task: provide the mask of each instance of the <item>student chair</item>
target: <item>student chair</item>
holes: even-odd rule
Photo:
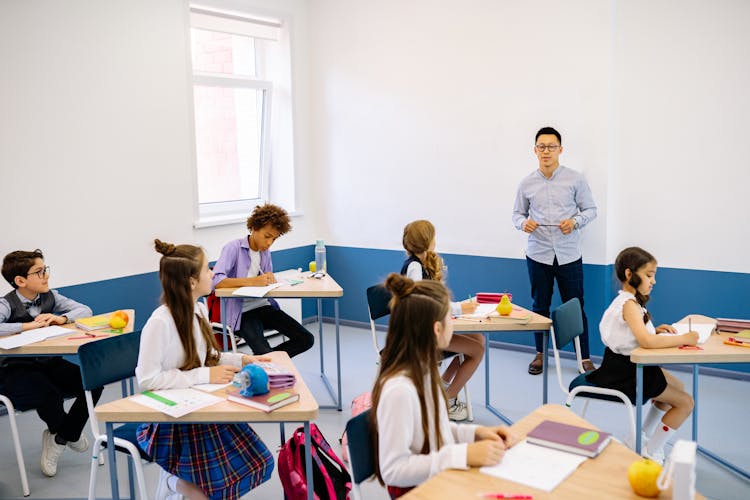
[[[634,449],[635,441],[635,415],[632,402],[623,392],[612,389],[599,387],[587,381],[585,377],[586,373],[580,373],[566,388],[563,383],[559,350],[573,340],[577,362],[577,366],[581,368],[580,342],[579,337],[583,332],[582,310],[578,298],[573,298],[552,311],[551,316],[552,321],[551,334],[553,350],[558,382],[561,389],[567,395],[566,406],[571,407],[573,400],[577,397],[586,398],[580,415],[584,418],[590,399],[596,399],[624,404],[626,410],[629,424],[628,446]]]
[[[78,351],[80,367],[92,431],[95,440],[92,450],[92,457],[88,500],[93,500],[95,496],[97,466],[102,449],[109,445],[106,433],[100,431],[94,408],[91,391],[111,383],[121,381],[123,388],[123,396],[133,392],[131,380],[130,391],[126,391],[126,380],[134,377],[137,364],[140,340],[140,331],[127,334],[122,334],[81,345]],[[132,472],[134,466],[138,485],[140,499],[149,499],[146,489],[145,479],[140,459],[151,460],[138,445],[136,437],[137,423],[129,423],[117,427],[114,432],[114,438],[116,451],[127,453],[131,459],[128,463],[131,497],[133,496],[134,489]]]
[[[347,438],[347,451],[349,458],[349,471],[352,478],[352,494],[353,500],[360,500],[363,498],[360,490],[360,484],[374,475],[375,471],[374,460],[374,454],[369,427],[369,416],[372,411],[368,409],[348,421],[345,430]]]
[[[15,414],[16,410],[10,399],[1,393],[0,394],[0,402],[5,405],[10,423],[11,433],[21,480],[23,495],[25,497],[29,496],[30,492],[23,454],[21,449],[19,434]],[[0,387],[0,391],[2,391],[2,387]]]
[[[389,302],[390,302],[392,295],[383,284],[379,284],[367,288],[366,292],[372,339],[376,355],[376,364],[379,364],[381,348],[378,343],[377,333],[375,320],[386,316],[390,314]],[[468,414],[467,421],[473,421],[473,413],[470,395],[467,382],[463,389],[464,396]],[[463,354],[447,351],[443,351],[443,360],[458,356],[461,363],[465,360]]]

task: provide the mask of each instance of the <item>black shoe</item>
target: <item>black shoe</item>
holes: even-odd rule
[[[534,359],[528,366],[528,373],[533,375],[537,375],[543,373],[543,360],[542,353],[537,353]]]

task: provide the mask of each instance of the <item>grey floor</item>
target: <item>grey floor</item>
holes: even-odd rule
[[[700,442],[732,462],[750,466],[750,438],[745,423],[750,412],[750,383],[702,375],[700,382]],[[32,498],[83,498],[87,496],[91,455],[65,451],[61,458],[57,477],[49,478],[42,475],[39,465],[43,425],[33,411],[18,415]],[[340,451],[338,441],[349,415],[347,407],[353,397],[369,389],[376,372],[374,351],[369,330],[342,326],[342,372],[344,411],[321,410],[317,424],[336,451]],[[525,352],[493,348],[491,352],[492,402],[513,420],[520,418],[541,404],[541,377],[528,375],[525,369],[532,356]],[[699,457],[697,468],[697,489],[707,497],[721,499],[750,499],[750,483],[720,468],[703,457]],[[22,498],[20,480],[11,441],[7,416],[1,416],[0,423],[3,438],[0,442],[0,498]],[[593,423],[624,439],[627,427],[624,412],[611,404],[593,402],[586,416]],[[321,405],[330,401],[318,375],[319,356],[317,347],[295,358],[296,364]],[[484,369],[482,364],[470,383],[475,422],[495,426],[499,421],[484,408]],[[272,478],[244,498],[283,499],[283,493],[275,470]],[[324,325],[327,370],[335,385],[335,345],[332,325]],[[277,449],[279,441],[278,425],[264,424],[255,427],[269,447]],[[110,497],[107,465],[98,469],[97,496],[102,499]],[[375,481],[362,485],[365,499],[387,499],[387,494]],[[144,471],[151,491],[155,491],[159,466],[147,464]],[[561,403],[564,397],[554,378],[550,377],[550,402]],[[572,360],[563,360],[564,380],[572,379],[575,371]],[[119,397],[119,385],[106,388],[102,401],[108,401]],[[690,425],[686,423],[677,433],[678,438],[690,439]],[[121,478],[126,478],[125,460],[119,460]],[[689,386],[690,376],[684,373],[676,373]],[[121,495],[126,494],[127,487],[121,480]],[[291,425],[287,427],[287,437],[293,430]],[[314,331],[316,325],[307,325]]]

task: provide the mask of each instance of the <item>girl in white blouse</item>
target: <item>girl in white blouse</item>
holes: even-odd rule
[[[162,305],[153,312],[142,331],[136,375],[141,390],[184,388],[201,383],[229,383],[243,365],[256,361],[271,361],[268,357],[251,356],[238,353],[220,352],[207,320],[207,309],[197,300],[211,292],[212,273],[202,248],[191,245],[173,245],[156,239],[155,248],[161,255],[159,275],[163,290]],[[248,424],[185,424],[153,423],[141,425],[138,430],[138,443],[162,468],[155,499],[237,499],[271,477],[274,462],[272,454]]]
[[[657,261],[651,254],[638,247],[630,247],[621,251],[615,260],[615,272],[623,287],[605,312],[599,325],[602,341],[606,347],[601,367],[587,375],[586,379],[598,386],[621,390],[635,403],[636,367],[629,357],[633,349],[638,347],[651,348],[661,348],[685,345],[696,345],[699,335],[693,331],[677,336],[674,326],[663,324],[655,328],[645,305],[656,282]],[[653,403],[643,426],[644,435],[650,436],[644,448],[644,455],[663,463],[664,457],[663,447],[667,440],[692,412],[694,402],[691,396],[685,392],[683,383],[664,369],[657,366],[645,366],[643,373],[643,402],[653,398]]]
[[[487,427],[449,422],[445,394],[437,368],[441,350],[447,348],[453,333],[448,292],[442,282],[431,280],[415,281],[392,272],[384,284],[393,294],[388,332],[385,346],[381,354],[380,372],[373,388],[371,420],[375,450],[376,473],[381,484],[387,484],[391,498],[395,498],[441,471],[450,468],[465,469],[471,466],[495,465],[501,460],[505,450],[514,440],[505,426]]]

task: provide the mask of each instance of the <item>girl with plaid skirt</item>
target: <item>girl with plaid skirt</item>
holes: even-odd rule
[[[159,274],[163,290],[162,305],[153,312],[142,332],[136,376],[142,390],[185,388],[201,383],[229,383],[243,365],[257,361],[270,361],[267,357],[220,352],[208,322],[206,307],[197,299],[211,292],[212,273],[208,267],[208,261],[202,249],[192,245],[172,245],[156,239],[155,248],[161,254]],[[273,457],[258,435],[246,424],[176,424],[153,423],[141,425],[138,434],[139,444],[162,468],[156,499],[236,499],[270,478],[273,468]]]

